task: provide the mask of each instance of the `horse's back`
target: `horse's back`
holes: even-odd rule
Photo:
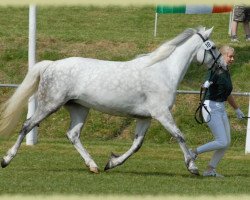
[[[74,57],[60,60],[53,62],[45,72],[41,80],[43,83],[39,85],[46,86],[49,93],[54,96],[62,96],[59,98],[64,98],[68,100],[73,100],[82,105],[87,107],[96,109],[106,113],[120,115],[139,115],[143,116],[148,114],[143,108],[143,104],[146,99],[141,83],[142,81],[140,71],[135,66],[131,66],[129,62],[122,62],[104,61],[95,59],[85,58]],[[44,88],[40,88],[42,93]]]

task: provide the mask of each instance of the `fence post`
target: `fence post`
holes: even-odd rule
[[[154,33],[154,37],[156,37],[157,31],[158,15],[158,14],[156,10],[155,16],[155,20]]]
[[[232,23],[233,19],[233,13],[231,10],[229,17],[229,25],[228,28],[229,26],[228,31],[229,36],[231,36]]]
[[[245,150],[245,154],[250,153],[250,120],[248,117],[247,127],[246,142]],[[246,116],[250,116],[250,95],[249,97],[249,102],[248,115]]]
[[[36,61],[36,5],[30,5],[29,8],[29,37],[28,64],[29,69],[35,65]],[[33,145],[37,143],[37,128],[35,127],[27,134],[26,139],[26,145]],[[31,97],[30,97],[28,105],[28,109],[27,118],[29,118],[34,114],[36,107],[36,101],[34,95]]]

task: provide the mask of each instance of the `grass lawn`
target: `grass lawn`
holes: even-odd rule
[[[250,161],[250,156],[244,154],[244,147],[231,147],[217,170],[226,176],[224,179],[216,178],[207,178],[192,175],[187,171],[183,161],[183,157],[177,144],[165,144],[145,143],[139,152],[138,152],[121,166],[107,172],[102,171],[107,161],[111,151],[118,153],[122,153],[126,151],[132,143],[129,141],[85,141],[85,145],[99,166],[101,170],[100,174],[91,174],[84,165],[80,157],[71,144],[65,139],[55,140],[57,139],[47,140],[41,140],[35,147],[22,146],[17,156],[7,168],[0,170],[0,194],[48,195],[57,194],[82,195],[80,194],[103,195],[176,195],[180,194],[185,195],[226,195],[249,194],[250,180]],[[208,153],[200,156],[196,163],[202,172],[212,154]],[[1,142],[1,155],[14,141]]]

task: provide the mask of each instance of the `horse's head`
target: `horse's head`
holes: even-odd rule
[[[213,67],[215,64],[220,66],[222,67],[226,67],[226,64],[218,49],[216,47],[214,42],[210,39],[209,39],[211,34],[213,30],[213,28],[206,30],[203,27],[197,34],[203,42],[203,43],[198,50],[197,54],[196,55],[196,61],[202,65],[204,64],[209,68]]]

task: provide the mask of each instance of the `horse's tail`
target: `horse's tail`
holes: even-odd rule
[[[40,79],[40,75],[42,74],[52,61],[43,61],[38,63],[28,71],[28,72],[22,83],[19,86],[12,96],[6,101],[8,102],[3,103],[0,108],[0,135],[10,135],[10,134],[16,126],[17,124],[23,109],[26,104],[27,106],[28,99],[34,94],[37,89]]]

